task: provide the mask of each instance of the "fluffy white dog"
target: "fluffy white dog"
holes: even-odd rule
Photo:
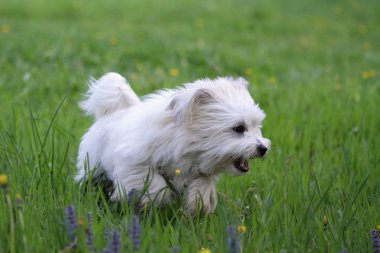
[[[144,97],[140,100],[123,77],[115,73],[109,73],[97,80],[91,80],[86,100],[81,102],[80,106],[89,115],[95,115],[96,121],[82,138],[79,149],[76,181],[82,182],[105,175],[113,184],[113,191],[109,193],[113,201],[124,201],[129,192],[134,191],[140,194],[140,204],[145,205],[154,203],[161,205],[168,203],[179,196],[185,198],[185,207],[192,215],[200,205],[207,214],[215,209],[217,202],[216,185],[220,172],[230,172],[238,176],[249,171],[249,159],[266,155],[271,141],[262,137],[261,128],[265,114],[253,100],[248,91],[248,82],[242,78],[232,78],[202,79],[175,89],[162,90]]]

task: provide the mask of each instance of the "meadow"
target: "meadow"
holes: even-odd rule
[[[380,224],[380,116],[379,112],[380,90],[380,4],[378,0],[282,1],[268,0],[152,1],[79,1],[15,0],[0,2],[0,171],[2,184],[7,174],[7,187],[0,188],[0,252],[57,252],[64,249],[74,252],[91,252],[86,243],[87,212],[91,212],[95,247],[98,252],[109,247],[107,231],[120,231],[122,252],[235,252],[231,245],[231,235],[244,252],[373,252],[370,231]],[[127,203],[119,209],[107,201],[99,190],[90,188],[83,193],[75,182],[77,148],[82,135],[91,124],[92,119],[85,117],[77,105],[86,88],[89,76],[98,77],[109,71],[119,72],[127,78],[136,92],[141,96],[157,89],[172,87],[201,78],[231,75],[245,77],[250,83],[250,92],[267,114],[263,127],[263,134],[272,140],[272,148],[266,160],[252,160],[250,173],[242,177],[222,176],[218,185],[218,207],[213,215],[189,217],[175,204],[164,209],[149,209],[139,216],[139,248],[134,249],[128,228],[136,217]],[[77,233],[78,244],[75,249],[68,249],[70,238],[67,231],[66,211],[69,206],[74,206],[78,218]],[[230,234],[238,226],[238,232]]]

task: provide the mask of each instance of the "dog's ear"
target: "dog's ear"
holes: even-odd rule
[[[172,111],[175,117],[175,121],[180,121],[180,122],[184,121],[189,120],[191,121],[193,114],[198,111],[202,110],[202,106],[212,103],[214,99],[210,91],[206,89],[201,88],[194,90],[188,90],[186,89],[179,92],[173,96],[166,110]]]

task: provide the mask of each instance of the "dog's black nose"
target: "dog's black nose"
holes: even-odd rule
[[[265,155],[268,149],[267,148],[267,147],[261,144],[259,145],[258,145],[256,150],[257,156],[261,157]]]

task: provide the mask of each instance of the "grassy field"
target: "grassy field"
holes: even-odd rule
[[[211,1],[107,1],[94,0],[86,4],[79,1],[14,0],[0,2],[0,173],[8,175],[8,189],[0,190],[0,252],[57,252],[65,248],[69,242],[65,219],[65,208],[74,204],[79,218],[92,211],[96,246],[98,251],[109,246],[104,231],[117,230],[121,232],[123,248],[133,251],[126,229],[132,222],[132,215],[126,205],[120,213],[104,202],[101,193],[93,188],[83,195],[73,179],[79,140],[93,120],[84,117],[77,105],[86,88],[88,76],[98,77],[107,71],[116,71],[127,77],[133,88],[140,96],[160,88],[171,87],[200,78],[230,75],[244,77],[250,81],[252,95],[265,111],[264,133],[274,144],[267,160],[251,162],[253,169],[245,177],[222,176],[219,185],[218,206],[214,214],[207,217],[186,217],[176,205],[162,210],[150,210],[140,216],[141,248],[135,252],[174,252],[179,247],[181,252],[198,252],[202,247],[214,252],[233,252],[227,245],[227,227],[234,225],[245,225],[246,231],[237,236],[244,252],[372,252],[370,231],[380,224],[380,116],[379,112],[380,90],[380,4],[378,0],[284,1],[265,0]],[[77,231],[79,240],[76,252],[87,252],[84,222]],[[22,195],[23,209],[15,208],[13,217],[9,212],[9,202],[13,204],[16,194]],[[12,233],[11,222],[15,225]]]

